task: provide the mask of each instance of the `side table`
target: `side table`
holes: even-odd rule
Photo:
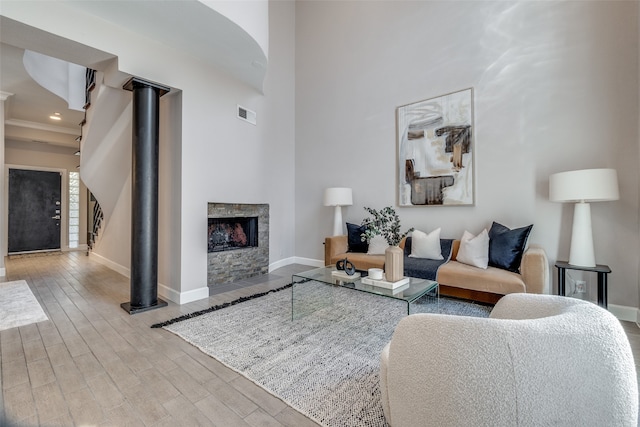
[[[607,274],[611,272],[611,269],[606,265],[597,265],[594,267],[588,267],[576,266],[564,261],[556,261],[555,266],[558,270],[558,295],[565,296],[565,274],[567,269],[572,270],[576,270],[592,272],[597,272],[598,299],[598,305],[606,309],[607,307]]]

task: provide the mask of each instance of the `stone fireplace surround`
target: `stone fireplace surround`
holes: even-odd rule
[[[258,246],[226,251],[208,253],[207,274],[207,285],[212,286],[268,273],[269,257],[269,204],[241,204],[219,203],[208,203],[208,218],[258,217]]]

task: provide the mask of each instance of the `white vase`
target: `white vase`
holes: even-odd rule
[[[391,282],[395,282],[402,279],[404,277],[403,254],[403,250],[398,246],[389,246],[385,251],[385,277],[386,281]]]

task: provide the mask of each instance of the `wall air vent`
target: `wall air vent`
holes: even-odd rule
[[[239,105],[237,105],[237,117],[242,120],[246,121],[254,125],[256,125],[256,113],[253,111],[247,109]]]

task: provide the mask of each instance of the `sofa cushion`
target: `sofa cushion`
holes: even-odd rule
[[[518,273],[528,237],[533,226],[531,225],[513,230],[494,221],[489,232],[489,265],[516,273]]]
[[[451,239],[440,239],[441,254],[443,255],[443,260],[435,260],[420,258],[409,257],[412,252],[412,237],[407,237],[405,240],[404,251],[404,275],[406,276],[430,280],[436,280],[438,268],[448,261],[450,258],[452,250],[453,240]]]
[[[482,269],[455,261],[450,261],[438,268],[437,281],[442,285],[457,287],[472,290],[505,295],[506,294],[520,292],[526,292],[526,286],[521,275],[516,273],[490,266],[486,269]]]
[[[409,257],[429,259],[436,260],[440,260],[444,259],[441,252],[440,236],[441,228],[437,228],[428,234],[419,230],[414,230],[412,233],[412,249]]]
[[[348,251],[351,252],[367,253],[369,245],[367,241],[362,241],[361,235],[367,230],[366,226],[356,225],[358,224],[352,224],[347,222],[346,224],[348,237]]]
[[[476,236],[467,231],[465,231],[460,241],[460,246],[457,255],[457,260],[462,263],[481,268],[486,269],[488,265],[489,255],[489,237],[485,228],[483,231]]]
[[[373,255],[384,255],[386,248],[390,247],[385,238],[379,235],[377,235],[370,239],[368,250],[366,254]]]

